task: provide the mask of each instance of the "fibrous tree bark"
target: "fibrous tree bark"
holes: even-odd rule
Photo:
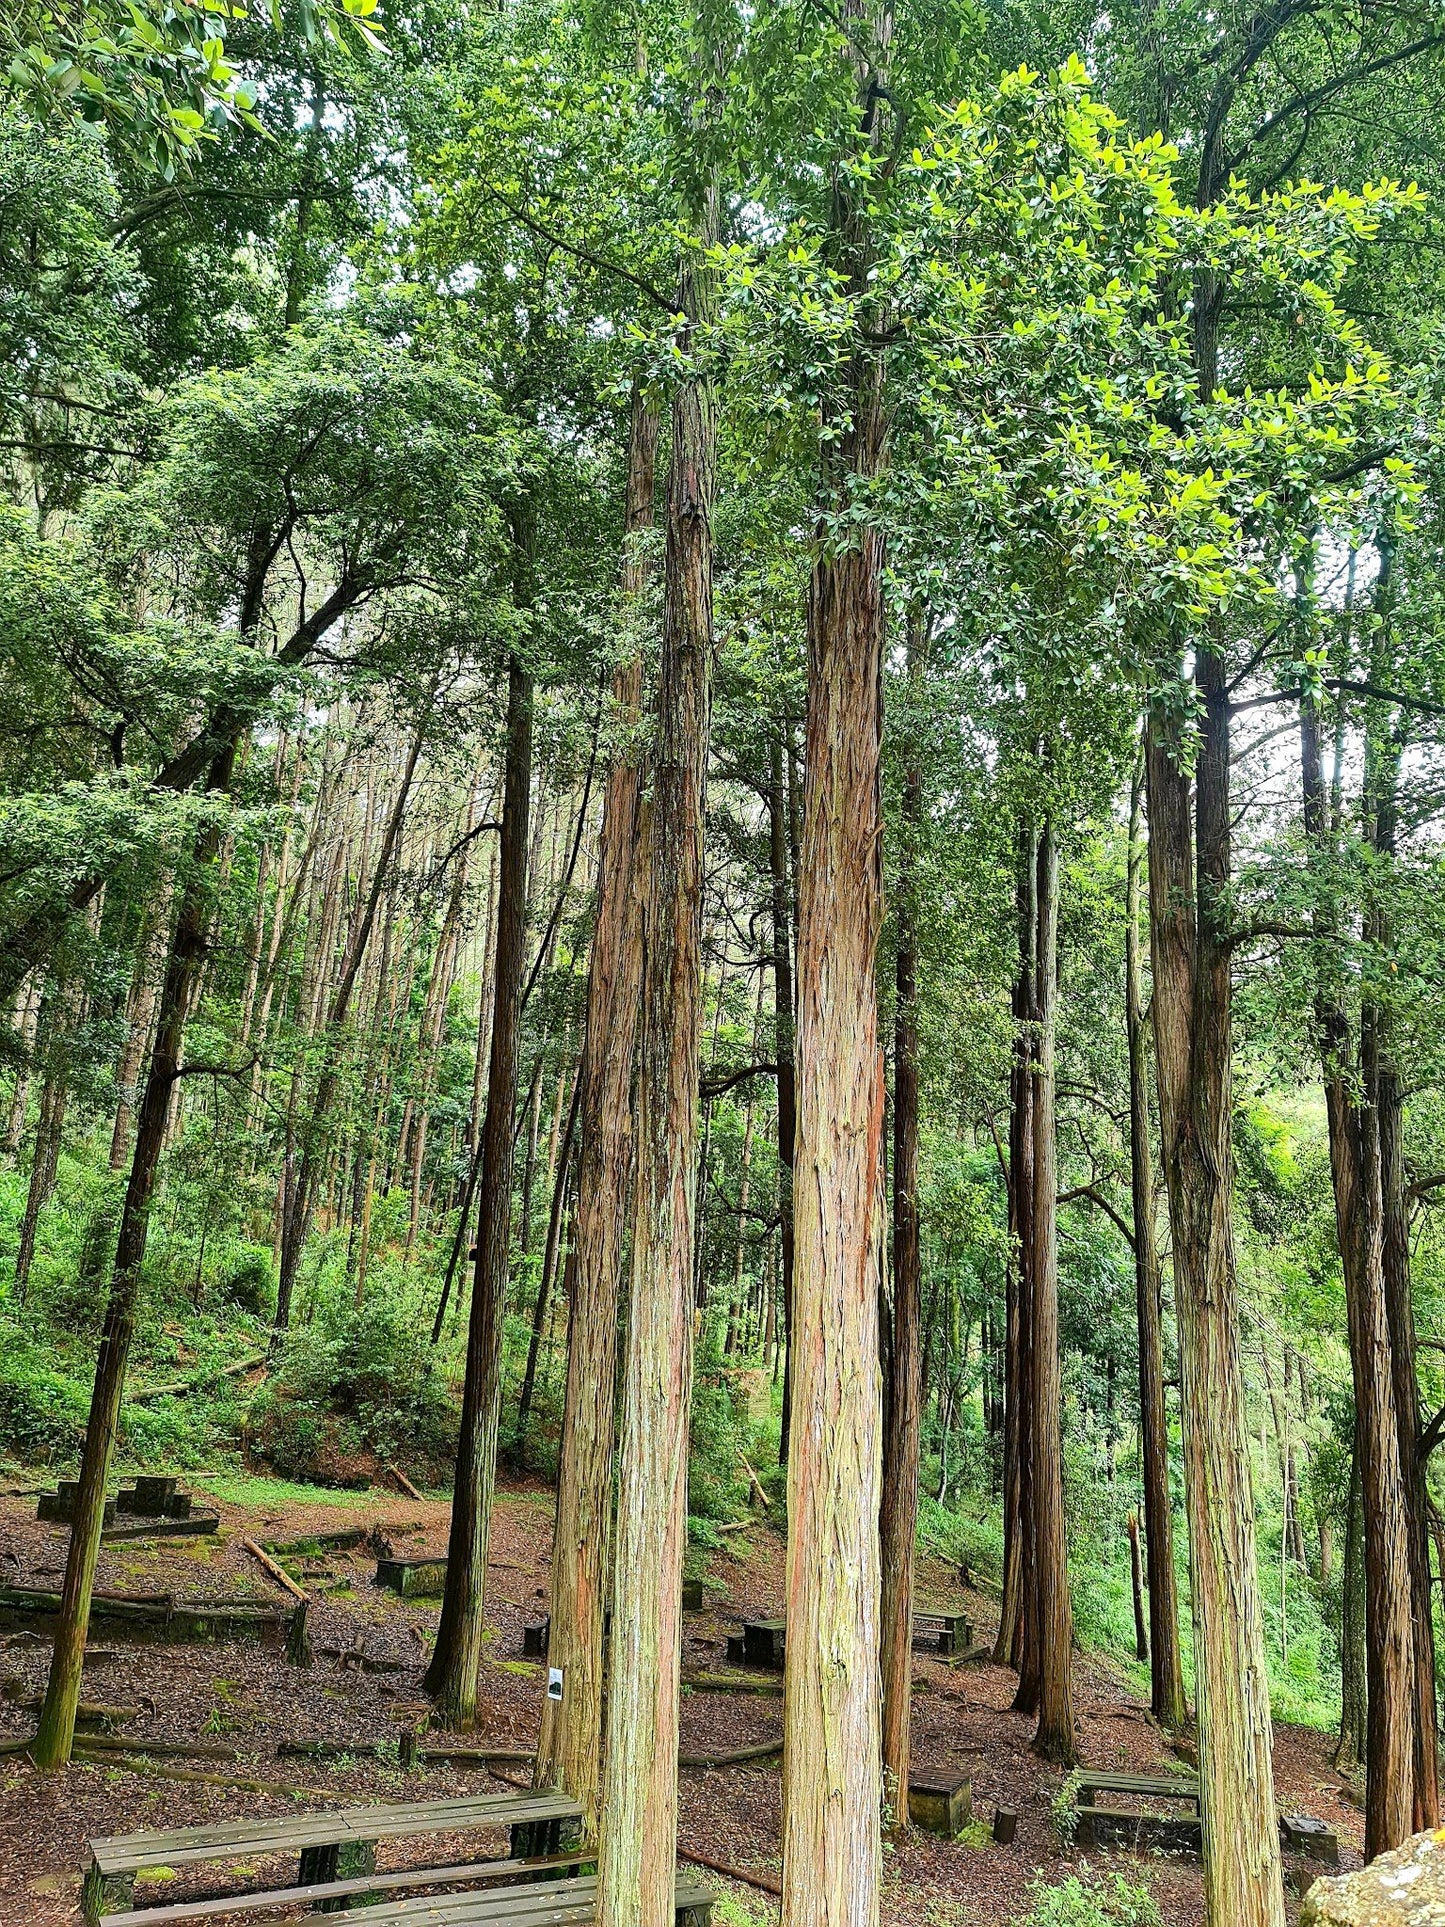
[[[881,354],[861,339],[854,344],[842,398],[831,409],[822,461],[822,518],[807,599],[808,684],[802,841],[798,872],[797,1060],[800,1065],[794,1181],[795,1236],[787,1580],[789,1658],[785,1682],[782,1927],[868,1927],[879,1920],[881,1749],[878,1669],[880,1440],[879,1297],[884,1089],[878,1032],[875,957],[881,915],[880,684],[885,628],[883,533],[872,523],[846,520],[857,492],[887,468],[887,422]],[[859,0],[847,0],[840,17],[861,110],[860,137],[873,146],[883,142],[889,20]],[[867,215],[854,188],[848,156],[835,169],[830,251],[845,286],[864,305],[870,261]],[[842,511],[849,534],[836,538],[826,519]]]
[[[508,694],[490,1059],[482,1157],[474,1281],[468,1329],[465,1376],[442,1612],[425,1686],[444,1718],[456,1725],[469,1725],[475,1717],[478,1676],[483,1654],[486,1565],[500,1418],[503,1322],[510,1251],[513,1158],[526,935],[528,841],[532,772],[533,692],[529,669],[515,653],[508,662]],[[532,565],[530,505],[522,504],[514,517],[514,545],[518,552],[519,602],[529,600],[525,586]]]
[[[1162,1281],[1156,1233],[1149,1094],[1149,1074],[1140,931],[1141,892],[1145,853],[1142,831],[1142,769],[1133,785],[1126,893],[1126,1027],[1129,1064],[1131,1185],[1139,1365],[1140,1433],[1144,1527],[1148,1556],[1149,1653],[1151,1668],[1151,1711],[1164,1726],[1179,1731],[1188,1720],[1179,1637],[1164,1375]]]
[[[1058,845],[1047,823],[1034,840],[1036,937],[1034,943],[1032,1097],[1030,1107],[1032,1198],[1021,1267],[1022,1319],[1029,1333],[1024,1355],[1027,1384],[1022,1410],[1026,1421],[1019,1446],[1028,1466],[1023,1488],[1028,1508],[1020,1515],[1026,1545],[1024,1606],[1033,1635],[1032,1665],[1020,1678],[1034,1688],[1038,1723],[1033,1745],[1044,1758],[1071,1765],[1077,1757],[1072,1690],[1073,1619],[1067,1567],[1062,1468],[1062,1395],[1059,1344],[1055,1076],[1058,892]]]
[[[1273,1780],[1272,1741],[1244,1403],[1231,1214],[1233,1189],[1230,933],[1225,922],[1231,867],[1229,780],[1229,697],[1220,654],[1206,642],[1196,652],[1195,678],[1201,712],[1192,797],[1184,743],[1160,709],[1151,712],[1146,753],[1153,1016],[1162,1141],[1173,1236],[1199,1730],[1206,1918],[1211,1927],[1284,1927],[1283,1884]]]
[[[561,1786],[582,1804],[587,1831],[594,1831],[600,1791],[605,1567],[614,1429],[618,1300],[632,1145],[632,1075],[642,957],[641,911],[637,871],[640,774],[635,740],[642,688],[641,653],[631,653],[615,674],[612,693],[619,737],[604,794],[584,1047],[578,1076],[580,1136],[565,1400],[554,1545],[549,1655],[563,1676],[562,1698],[544,1702],[535,1772],[538,1786]],[[653,523],[658,414],[654,405],[635,389],[630,414],[622,599],[624,622],[637,624],[647,579],[644,540]]]
[[[787,1464],[791,1414],[792,1370],[791,1315],[795,1253],[793,1178],[796,1131],[795,1017],[792,932],[793,922],[789,862],[788,803],[784,777],[783,722],[770,739],[770,769],[768,799],[770,871],[774,985],[774,1039],[777,1068],[777,1142],[779,1165],[780,1275],[783,1381],[779,1447],[780,1464]]]
[[[631,1286],[618,1459],[614,1603],[598,1882],[597,1927],[671,1927],[674,1915],[682,1588],[693,1340],[696,1135],[701,1043],[703,841],[713,662],[712,511],[716,457],[716,408],[707,369],[693,365],[674,393],[666,504],[663,619],[652,786],[644,844],[646,885],[637,1105],[638,1154],[632,1220]],[[711,268],[697,252],[685,255],[679,293],[684,355],[706,352],[704,330],[711,317]],[[719,233],[716,179],[703,190],[698,236],[706,247]]]
[[[922,1395],[921,1350],[921,1267],[919,1205],[919,1070],[916,854],[905,840],[897,910],[895,1050],[893,1109],[893,1297],[887,1359],[880,1538],[881,1570],[882,1751],[885,1803],[898,1827],[907,1826],[910,1752],[914,1554],[917,1534]],[[922,814],[922,772],[915,754],[904,767],[903,836],[917,838]],[[922,679],[926,619],[920,609],[910,617],[909,658],[911,688]]]

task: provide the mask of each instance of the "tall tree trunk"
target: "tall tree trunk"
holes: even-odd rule
[[[1166,1728],[1179,1732],[1188,1720],[1179,1635],[1165,1395],[1161,1274],[1156,1233],[1148,1084],[1148,1058],[1140,933],[1141,887],[1146,855],[1142,832],[1142,769],[1133,784],[1128,857],[1126,916],[1126,1027],[1129,1065],[1131,1185],[1139,1361],[1140,1441],[1145,1541],[1147,1546],[1152,1712]]]
[[[1020,1672],[1013,1710],[1032,1716],[1038,1712],[1040,1683],[1040,1649],[1038,1552],[1033,1494],[1035,1456],[1032,1446],[1034,1431],[1034,1218],[1036,1203],[1034,1106],[1037,1098],[1038,849],[1035,831],[1021,826],[1017,841],[1016,904],[1020,961],[1012,996],[1016,1030],[1011,1068],[1009,1167],[1011,1258],[1016,1270],[1013,1360],[1015,1491],[1013,1525],[1014,1598],[1007,1656]]]
[[[1071,1766],[1077,1757],[1072,1695],[1073,1617],[1067,1566],[1062,1469],[1062,1398],[1059,1338],[1056,1192],[1055,1051],[1057,969],[1058,857],[1052,829],[1046,825],[1038,838],[1036,1010],[1037,1042],[1036,1088],[1032,1110],[1034,1199],[1029,1284],[1032,1311],[1029,1355],[1030,1483],[1038,1608],[1039,1722],[1033,1745],[1042,1758]]]
[[[770,774],[768,800],[774,991],[774,1038],[777,1072],[780,1244],[783,1368],[783,1383],[779,1451],[779,1464],[787,1465],[791,1411],[792,1373],[792,1306],[795,1253],[793,1178],[796,1134],[795,1015],[792,957],[792,892],[789,873],[788,803],[784,780],[784,724],[780,721],[770,740]]]
[[[833,541],[826,518],[853,509],[856,491],[887,471],[887,428],[880,357],[860,342],[854,344],[846,404],[830,422],[821,467],[822,514],[807,601],[808,692],[802,846],[798,871],[797,1061],[807,1069],[798,1091],[794,1202],[793,1369],[788,1501],[787,1609],[789,1657],[784,1687],[782,1927],[870,1927],[879,1920],[881,1747],[879,1678],[881,1428],[878,1313],[881,1257],[884,1087],[874,967],[882,907],[880,770],[881,672],[885,631],[884,534],[866,521],[852,522],[846,546]],[[888,20],[867,15],[867,0],[846,0],[841,17],[868,142],[881,142],[879,91]],[[859,301],[866,301],[870,259],[866,216],[840,163],[834,182],[832,262]]]
[[[1274,1787],[1263,1621],[1257,1576],[1254,1506],[1244,1405],[1231,1215],[1233,1191],[1230,935],[1223,922],[1230,884],[1229,701],[1224,666],[1215,650],[1201,644],[1195,669],[1202,710],[1193,814],[1183,746],[1157,713],[1151,716],[1147,763],[1153,1010],[1162,1140],[1173,1231],[1175,1297],[1179,1336],[1200,1749],[1206,1919],[1211,1927],[1284,1927],[1284,1903]]]
[[[1368,1751],[1365,1619],[1365,1584],[1361,1478],[1357,1428],[1351,1451],[1341,1592],[1341,1641],[1342,1712],[1339,1740],[1334,1756],[1335,1764],[1343,1768],[1364,1766]]]
[[[555,1524],[549,1654],[563,1678],[562,1698],[544,1702],[537,1752],[536,1784],[563,1787],[582,1805],[587,1831],[594,1834],[600,1791],[604,1606],[614,1424],[619,1280],[631,1153],[631,1088],[642,957],[641,911],[637,871],[640,776],[634,748],[642,685],[641,656],[634,653],[615,673],[612,694],[621,748],[612,758],[604,796],[584,1047],[578,1076],[580,1143],[566,1387]],[[630,416],[622,600],[624,622],[637,625],[648,573],[643,542],[653,523],[658,413],[634,388]]]
[[[1368,1090],[1357,1100],[1347,1015],[1337,987],[1337,917],[1321,904],[1312,919],[1318,943],[1315,1013],[1325,1092],[1337,1229],[1346,1293],[1363,1504],[1368,1694],[1366,1834],[1367,1858],[1400,1844],[1413,1830],[1417,1683],[1413,1639],[1414,1596],[1410,1554],[1410,1525],[1403,1469],[1384,1273],[1384,1212],[1377,1113]],[[1307,693],[1300,704],[1301,769],[1306,834],[1314,862],[1328,858],[1330,842],[1318,710]]]
[[[1392,1014],[1388,1000],[1367,995],[1362,1015],[1362,1063],[1367,1097],[1373,1101],[1377,1131],[1382,1212],[1382,1268],[1411,1567],[1412,1641],[1416,1680],[1413,1830],[1436,1828],[1440,1818],[1438,1705],[1425,1463],[1421,1457],[1417,1341],[1411,1286],[1409,1214],[1403,1144],[1403,1091],[1392,1049]],[[1406,742],[1404,727],[1390,724],[1373,705],[1366,721],[1364,820],[1366,836],[1378,860],[1372,875],[1388,877],[1397,846],[1399,773]],[[1386,685],[1395,673],[1393,541],[1387,529],[1383,535],[1375,604],[1380,616],[1371,668],[1372,681]],[[1382,955],[1388,955],[1394,936],[1386,885],[1374,891],[1367,909],[1366,934]]]
[[[673,1927],[676,1855],[678,1715],[680,1688],[682,1564],[686,1541],[688,1445],[692,1371],[697,1110],[701,1056],[703,843],[713,661],[711,513],[715,478],[716,426],[711,382],[694,373],[674,393],[668,482],[663,619],[653,787],[645,843],[647,872],[638,1101],[638,1166],[634,1196],[631,1288],[618,1465],[613,1626],[598,1884],[597,1927]],[[681,346],[691,352],[711,316],[710,269],[689,255],[680,280],[679,311],[687,317]],[[700,238],[709,245],[719,233],[716,181],[707,191]]]
[[[484,1643],[484,1606],[490,1518],[495,1479],[502,1382],[502,1341],[510,1247],[514,1142],[526,937],[528,842],[532,774],[533,690],[529,671],[515,654],[508,665],[508,695],[491,1044],[473,1289],[443,1607],[425,1686],[445,1720],[460,1727],[473,1723]],[[524,505],[513,518],[520,606],[528,603],[533,541],[530,506]]]
[[[103,1525],[105,1492],[117,1435],[141,1267],[172,1090],[180,1075],[186,1016],[203,961],[210,906],[207,877],[221,843],[220,827],[212,822],[198,834],[176,922],[157,1011],[156,1036],[138,1116],[134,1150],[122,1212],[84,1444],[50,1673],[31,1754],[38,1768],[58,1767],[69,1762],[78,1705],[92,1591]],[[238,744],[233,740],[212,761],[206,788],[215,796],[228,793]]]
[[[922,824],[922,775],[917,756],[910,756],[904,772],[903,829],[904,846],[897,915],[895,1054],[893,1109],[893,1295],[891,1341],[888,1347],[880,1530],[882,1738],[885,1801],[900,1829],[908,1826],[911,1710],[914,1559],[917,1531],[921,1424],[921,1269],[918,1189],[919,1167],[919,1053],[917,964],[916,843]],[[910,617],[909,650],[910,695],[921,686],[926,626],[921,610]]]

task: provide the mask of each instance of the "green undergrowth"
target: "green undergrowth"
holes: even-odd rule
[[[1056,1885],[1038,1879],[1029,1886],[1030,1910],[1016,1919],[1015,1927],[1161,1927],[1162,1916],[1147,1889],[1128,1880],[1121,1873],[1095,1874],[1085,1867]]]

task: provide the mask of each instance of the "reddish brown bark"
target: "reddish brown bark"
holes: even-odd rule
[[[921,1351],[921,1270],[919,1204],[919,1073],[917,920],[912,851],[906,840],[897,909],[895,1056],[893,1111],[893,1298],[887,1360],[882,1501],[880,1522],[882,1737],[885,1803],[898,1827],[907,1827],[912,1683],[912,1632],[915,1548],[917,1532],[922,1392]],[[910,758],[904,773],[903,838],[917,837],[922,814],[922,777],[917,758]],[[921,679],[924,622],[916,611],[909,630],[910,684]]]
[[[514,655],[508,666],[507,734],[499,860],[498,913],[490,1059],[474,1274],[456,1473],[454,1481],[446,1585],[437,1638],[424,1683],[445,1719],[460,1726],[475,1718],[478,1674],[483,1655],[486,1564],[500,1416],[503,1323],[510,1250],[514,1132],[524,971],[532,749],[532,681],[526,666]],[[517,536],[522,569],[530,559],[526,526]]]
[[[1188,1721],[1179,1634],[1164,1378],[1162,1284],[1156,1233],[1148,1083],[1148,1058],[1140,935],[1141,890],[1145,853],[1142,837],[1142,770],[1133,787],[1128,858],[1126,917],[1126,1027],[1129,1062],[1131,1186],[1139,1362],[1140,1440],[1145,1538],[1148,1550],[1149,1655],[1151,1666],[1151,1711],[1164,1726],[1179,1731]]]
[[[1283,1886],[1274,1791],[1267,1679],[1244,1405],[1231,1216],[1233,1192],[1230,934],[1224,922],[1231,865],[1229,798],[1229,701],[1223,666],[1213,649],[1199,648],[1196,675],[1203,716],[1195,763],[1197,792],[1192,799],[1183,746],[1158,714],[1151,717],[1147,761],[1153,1010],[1162,1139],[1174,1242],[1174,1284],[1179,1337],[1199,1729],[1206,1917],[1212,1927],[1284,1927]]]
[[[641,693],[641,657],[634,654],[614,677],[613,698],[622,748],[612,758],[604,798],[584,1049],[579,1072],[580,1144],[566,1388],[554,1547],[549,1658],[563,1673],[563,1698],[544,1703],[536,1769],[537,1785],[560,1785],[581,1802],[589,1831],[594,1830],[600,1793],[605,1565],[614,1425],[618,1293],[632,1144],[631,1087],[642,957],[641,909],[636,870],[640,776],[634,743]],[[653,522],[658,413],[634,390],[630,418],[622,591],[625,620],[635,621],[648,576],[642,542]]]
[[[631,1293],[618,1464],[614,1606],[598,1880],[597,1927],[673,1927],[676,1856],[678,1716],[693,1332],[696,1140],[701,1044],[703,839],[713,660],[711,515],[715,477],[716,427],[711,382],[695,373],[674,394],[668,479],[663,622],[652,793],[645,845],[646,889],[638,1094],[638,1160],[634,1195]],[[689,258],[680,289],[684,352],[699,346],[694,329],[710,315],[709,271]],[[713,187],[702,224],[704,238],[716,235],[717,197]]]

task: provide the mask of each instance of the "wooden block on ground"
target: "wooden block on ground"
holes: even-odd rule
[[[537,1623],[523,1627],[523,1655],[527,1657],[540,1658],[545,1656],[548,1650],[550,1634],[550,1616]]]
[[[38,1503],[36,1516],[39,1521],[60,1524],[71,1524],[74,1514],[76,1487],[74,1482],[62,1482],[56,1493],[43,1494]],[[106,1500],[103,1509],[103,1525],[108,1526],[115,1522],[118,1501],[112,1498]]]
[[[403,1598],[439,1596],[445,1590],[447,1561],[445,1557],[429,1560],[379,1559],[374,1583],[396,1591]]]
[[[683,1611],[698,1612],[704,1609],[704,1588],[702,1580],[684,1580],[682,1590],[682,1607]]]
[[[775,1670],[783,1670],[785,1662],[786,1638],[786,1621],[781,1618],[744,1622],[743,1631],[744,1652],[746,1663]]]
[[[918,1767],[910,1771],[908,1795],[909,1817],[916,1825],[949,1838],[955,1837],[968,1823],[972,1814],[972,1786],[968,1774],[957,1769]]]
[[[1281,1841],[1286,1851],[1302,1853],[1329,1866],[1339,1866],[1339,1852],[1337,1836],[1325,1822],[1306,1815],[1287,1815],[1280,1818]]]
[[[992,1830],[992,1836],[995,1843],[1006,1846],[1012,1844],[1016,1835],[1018,1817],[1016,1811],[999,1806],[995,1812]]]
[[[746,1650],[744,1636],[739,1635],[728,1635],[726,1641],[726,1654],[729,1664],[743,1664],[746,1660]]]

